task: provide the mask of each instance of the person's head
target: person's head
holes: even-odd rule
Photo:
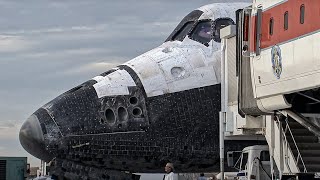
[[[212,32],[211,34],[211,28],[210,24],[203,24],[201,27],[198,35],[201,37],[205,38],[209,38],[210,39],[211,37]]]
[[[165,167],[165,172],[168,173],[173,172],[174,171],[174,167],[172,163],[167,163]]]
[[[200,173],[200,176],[203,177],[204,175],[204,173]]]

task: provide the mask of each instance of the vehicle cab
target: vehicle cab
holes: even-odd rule
[[[266,180],[271,179],[271,173],[270,160],[269,149],[267,145],[256,145],[254,146],[249,146],[243,149],[239,161],[238,159],[239,166],[238,164],[239,171],[237,175],[237,179],[242,180]]]

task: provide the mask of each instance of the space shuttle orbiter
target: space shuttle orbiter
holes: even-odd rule
[[[219,133],[220,89],[220,42],[219,31],[222,27],[233,24],[235,20],[235,11],[248,5],[247,3],[215,3],[198,8],[187,15],[178,25],[163,44],[125,63],[105,72],[62,94],[40,108],[31,115],[23,125],[19,135],[21,144],[29,153],[42,160],[55,162],[52,172],[58,176],[74,179],[82,179],[86,178],[99,179],[110,177],[118,177],[118,171],[138,172],[163,172],[163,165],[169,161],[174,163],[176,172],[212,172],[219,169]],[[225,141],[226,149],[241,149],[245,146],[258,143],[247,141]]]

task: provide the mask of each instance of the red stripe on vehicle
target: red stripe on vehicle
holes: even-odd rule
[[[320,29],[320,0],[290,0],[267,10],[262,13],[262,26],[261,49],[267,48],[296,38],[312,32],[314,32]],[[251,20],[251,28],[253,28],[250,36],[253,37],[250,41],[250,49],[255,51],[255,16],[252,16]],[[304,24],[300,24],[300,8],[303,3],[305,8]],[[288,23],[288,30],[284,30],[284,15],[287,10],[289,14]],[[273,33],[271,36],[269,33],[270,18],[273,18]]]

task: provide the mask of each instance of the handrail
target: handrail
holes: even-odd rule
[[[304,169],[304,173],[307,173],[307,170],[304,162],[299,149],[293,135],[289,125],[288,122],[288,117],[285,119],[286,125],[287,126],[292,139],[293,139],[294,144],[298,154],[297,157],[296,162],[297,166],[299,162],[299,158],[301,159],[301,163],[302,163]]]
[[[304,169],[303,172],[306,173],[307,173],[307,170],[304,162],[298,147],[294,137],[291,130],[287,119],[288,119],[288,116],[285,120],[286,125],[285,129],[282,129],[281,131],[283,135],[287,148],[286,148],[288,152],[288,146],[290,146],[288,142],[288,140],[286,136],[286,133],[288,130],[293,141],[295,147],[297,151],[297,154],[298,152],[296,159],[294,156],[295,163],[298,167],[298,164],[300,159]],[[291,171],[288,164],[288,158],[286,158],[286,163],[288,170],[289,168],[290,174],[291,172]],[[279,119],[280,118],[276,118],[278,123],[281,123]],[[291,147],[290,150],[293,156],[292,150]],[[285,156],[287,157],[287,151]],[[298,169],[300,170],[299,166]]]
[[[282,133],[282,137],[284,137],[285,144],[286,148],[285,147],[286,151],[285,152],[282,147],[282,152],[283,150],[285,154],[285,159],[286,167],[288,168],[289,172],[289,173],[293,173],[292,172],[288,163],[288,141],[286,137],[286,133],[285,135],[286,130],[284,131],[282,126],[278,127],[279,129],[279,133],[280,132]],[[280,121],[278,117],[276,119],[278,124],[280,125],[281,122]],[[287,130],[287,125],[286,128]],[[280,128],[281,127],[281,130]]]

